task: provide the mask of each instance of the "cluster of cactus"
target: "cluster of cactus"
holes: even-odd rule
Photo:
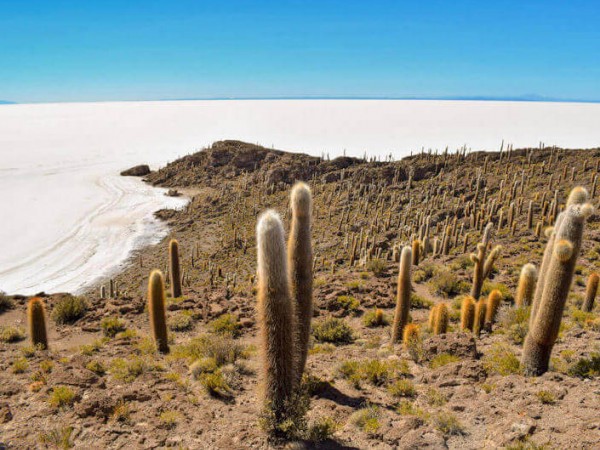
[[[431,308],[429,316],[428,325],[429,328],[434,335],[444,334],[448,331],[449,317],[448,306],[444,303],[439,303]]]
[[[580,251],[586,219],[593,213],[593,207],[588,202],[588,193],[584,188],[576,187],[571,193],[567,202],[566,209],[557,217],[555,225],[551,231],[540,268],[532,306],[529,331],[526,337],[521,362],[525,375],[541,375],[547,371],[552,350],[559,331],[565,304],[571,286],[577,259]]]
[[[269,210],[260,216],[257,226],[258,296],[258,314],[260,325],[263,390],[262,394],[263,404],[272,415],[277,424],[284,421],[289,403],[301,380],[307,358],[312,310],[312,254],[310,232],[312,201],[309,187],[303,183],[297,183],[293,188],[291,196],[292,222],[288,245],[286,250],[283,226],[280,217],[275,211]]]

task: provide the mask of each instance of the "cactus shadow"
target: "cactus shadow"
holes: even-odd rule
[[[318,392],[317,396],[320,398],[328,399],[340,405],[353,407],[354,408],[358,407],[365,403],[367,399],[362,396],[356,397],[352,397],[345,394],[330,384],[329,384]]]

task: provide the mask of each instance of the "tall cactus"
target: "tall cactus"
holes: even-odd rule
[[[397,298],[394,318],[392,332],[392,343],[396,343],[403,337],[403,330],[408,320],[410,307],[411,289],[411,275],[412,253],[411,247],[405,246],[402,250],[400,261],[400,265],[397,284]]]
[[[169,260],[170,264],[171,284],[171,294],[173,298],[181,297],[182,293],[181,284],[181,277],[179,257],[179,246],[177,240],[172,239],[169,244]]]
[[[149,317],[152,334],[157,350],[162,353],[168,353],[169,351],[167,328],[166,319],[165,302],[164,281],[162,273],[158,270],[153,270],[150,275],[148,285],[148,307]]]
[[[475,299],[479,298],[483,284],[484,276],[484,268],[488,245],[490,238],[492,228],[492,224],[488,223],[483,233],[482,240],[477,246],[477,254],[471,254],[471,259],[474,264],[473,283],[470,296]]]
[[[582,306],[582,311],[587,312],[591,312],[593,309],[595,299],[597,294],[600,277],[597,273],[593,273],[589,275],[586,291],[586,295],[585,300]]]
[[[275,421],[279,423],[285,419],[286,407],[293,391],[295,381],[294,370],[294,316],[289,285],[284,232],[280,217],[275,211],[269,210],[262,214],[257,223],[258,303],[258,317],[260,324],[260,332],[262,367],[263,393],[264,406],[272,413]]]
[[[44,349],[48,349],[48,342],[46,326],[45,309],[42,299],[38,297],[34,297],[28,301],[27,316],[29,332],[32,345]]]
[[[473,331],[473,328],[475,316],[475,300],[470,296],[466,296],[463,300],[461,306],[461,330],[465,332],[468,331]]]
[[[412,265],[414,266],[418,266],[420,258],[420,254],[421,242],[420,240],[413,240],[412,245]]]
[[[311,191],[307,184],[300,182],[293,187],[291,194],[291,203],[292,217],[287,249],[288,253],[288,267],[291,293],[296,315],[296,352],[295,361],[296,382],[300,383],[307,359],[310,335],[311,321],[313,314],[313,273],[312,269],[313,261],[311,238],[311,224],[312,204]]]
[[[531,305],[532,300],[535,288],[535,284],[537,276],[537,272],[536,268],[533,264],[529,263],[523,266],[520,274],[518,287],[515,299],[515,303],[518,308],[527,307]]]
[[[576,188],[572,191],[567,204],[567,208],[559,217],[553,233],[554,237],[553,247],[544,268],[544,273],[540,273],[536,290],[541,290],[541,297],[538,304],[536,313],[525,340],[521,362],[526,375],[541,375],[547,371],[552,349],[558,334],[565,304],[571,285],[575,267],[581,246],[585,221],[593,213],[593,207],[587,202],[588,198],[587,193],[583,188]]]

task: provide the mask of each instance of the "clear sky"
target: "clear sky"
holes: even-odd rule
[[[0,0],[0,100],[22,102],[172,99],[238,97],[479,97],[498,98],[531,97],[600,100],[600,0],[393,1],[381,0],[230,1],[42,0]]]

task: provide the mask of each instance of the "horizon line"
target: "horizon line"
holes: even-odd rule
[[[508,96],[480,96],[476,95],[472,96],[312,96],[309,95],[305,96],[248,96],[244,97],[230,96],[194,97],[152,99],[132,99],[120,100],[116,99],[106,100],[80,100],[58,101],[41,101],[21,102],[5,100],[0,100],[0,105],[54,104],[67,103],[109,103],[132,102],[159,102],[182,101],[237,101],[260,100],[393,100],[438,101],[447,101],[514,102],[567,103],[586,103],[595,104],[600,103],[600,99],[590,99],[547,97],[536,95]]]

